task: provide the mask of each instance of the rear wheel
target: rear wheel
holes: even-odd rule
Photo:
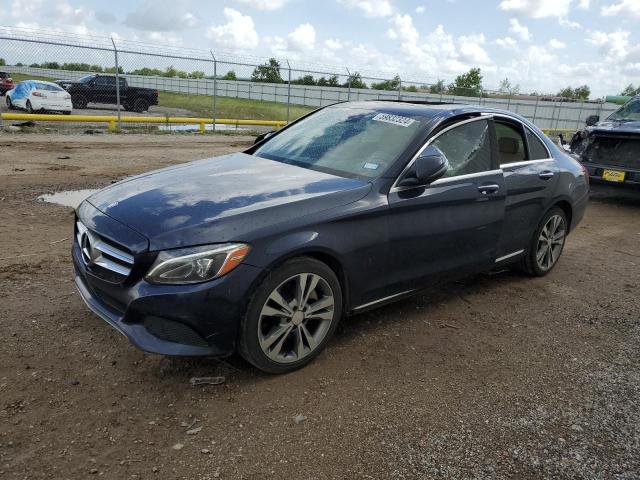
[[[26,105],[26,109],[28,113],[34,113],[34,110],[30,101],[31,100],[27,100]]]
[[[543,276],[550,272],[556,265],[562,253],[568,229],[567,217],[564,211],[558,207],[554,207],[545,214],[533,236],[527,254],[520,262],[520,268],[526,273],[532,276]]]
[[[146,99],[138,98],[140,99],[136,99],[133,106],[133,110],[138,113],[146,112],[149,108],[149,103]]]
[[[10,96],[7,95],[6,99],[6,103],[7,107],[9,110],[13,110],[14,108],[12,101]]]
[[[342,296],[340,284],[334,272],[325,264],[309,257],[300,257],[287,262],[268,275],[259,287],[250,302],[242,323],[239,346],[240,353],[248,361],[261,370],[271,373],[285,373],[304,366],[319,354],[328,342],[339,322],[342,310]]]

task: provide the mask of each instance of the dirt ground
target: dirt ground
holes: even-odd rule
[[[344,321],[326,351],[307,368],[285,376],[263,375],[236,357],[222,362],[206,359],[169,359],[140,352],[88,310],[74,290],[69,252],[72,234],[72,209],[36,201],[42,193],[104,186],[124,176],[179,162],[240,150],[251,141],[249,137],[180,135],[33,135],[0,133],[0,478],[7,479],[250,479],[579,478],[640,479],[640,194],[598,188],[580,227],[569,237],[562,260],[549,276],[534,280],[506,270],[431,289],[415,297]],[[191,376],[224,375],[227,382],[218,386],[192,387]]]

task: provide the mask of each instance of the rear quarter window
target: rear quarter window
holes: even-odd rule
[[[529,147],[530,160],[546,159],[549,158],[549,154],[546,148],[543,144],[533,132],[527,127],[525,127],[526,134]]]

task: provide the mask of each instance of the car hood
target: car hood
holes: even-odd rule
[[[610,133],[622,133],[626,134],[633,133],[640,135],[640,121],[603,121],[591,127],[587,128],[587,132],[596,134],[601,133],[605,134]]]
[[[277,231],[278,225],[325,210],[357,201],[370,190],[371,184],[365,181],[346,178],[265,159],[242,153],[228,155],[175,166],[127,179],[112,185],[90,196],[86,201],[102,212],[148,238],[150,251],[203,244],[233,241],[249,241],[270,230]]]

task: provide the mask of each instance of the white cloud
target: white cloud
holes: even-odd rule
[[[325,47],[329,49],[330,50],[339,50],[343,48],[343,42],[338,39],[326,39],[324,43]]]
[[[507,37],[496,39],[493,43],[503,48],[508,49],[514,49],[516,48],[518,44],[516,40],[515,40],[511,37],[507,36]]]
[[[528,27],[520,23],[518,19],[512,17],[509,22],[510,26],[509,31],[520,37],[523,41],[528,41],[531,39],[531,35],[529,31]]]
[[[282,8],[286,4],[288,0],[236,0],[236,2],[264,11],[271,11],[276,10]]]
[[[415,13],[419,14],[423,14],[425,11],[425,7],[421,5],[415,8]]]
[[[486,51],[481,47],[486,41],[485,37],[482,33],[478,35],[462,36],[458,38],[459,53],[461,61],[474,65],[490,65],[491,61]]]
[[[253,49],[258,46],[258,37],[253,20],[250,16],[241,14],[241,13],[231,8],[225,8],[224,13],[227,23],[223,25],[209,27],[206,36],[220,46],[234,50],[249,49]]]
[[[419,34],[416,28],[414,27],[412,17],[407,14],[404,15],[396,14],[391,21],[393,27],[387,32],[387,36],[392,39],[399,39],[403,42],[414,43],[419,39]]]
[[[563,49],[567,47],[566,43],[565,43],[554,38],[552,38],[548,43],[549,48],[558,50],[559,49]]]
[[[395,9],[389,0],[337,0],[350,8],[361,10],[367,17],[384,17],[392,15]]]
[[[598,47],[600,52],[606,60],[611,61],[625,57],[628,53],[630,32],[619,30],[618,31],[609,33],[598,31],[593,32],[586,38],[586,42]]]
[[[583,8],[588,8],[590,2],[583,0],[502,0],[498,6],[503,11],[534,18],[557,17],[565,18],[568,14],[574,3]]]
[[[601,14],[604,16],[613,16],[621,14],[627,14],[631,15],[636,18],[640,18],[640,1],[636,0],[621,0],[619,2],[604,6],[601,9]]]
[[[160,32],[179,31],[192,28],[198,24],[198,20],[195,15],[187,11],[177,2],[169,0],[145,0],[138,4],[133,12],[129,13],[125,20],[125,25],[135,29],[146,31]]]
[[[289,46],[291,50],[299,51],[310,50],[314,48],[316,36],[315,28],[310,24],[306,23],[298,26],[295,30],[288,34]]]

